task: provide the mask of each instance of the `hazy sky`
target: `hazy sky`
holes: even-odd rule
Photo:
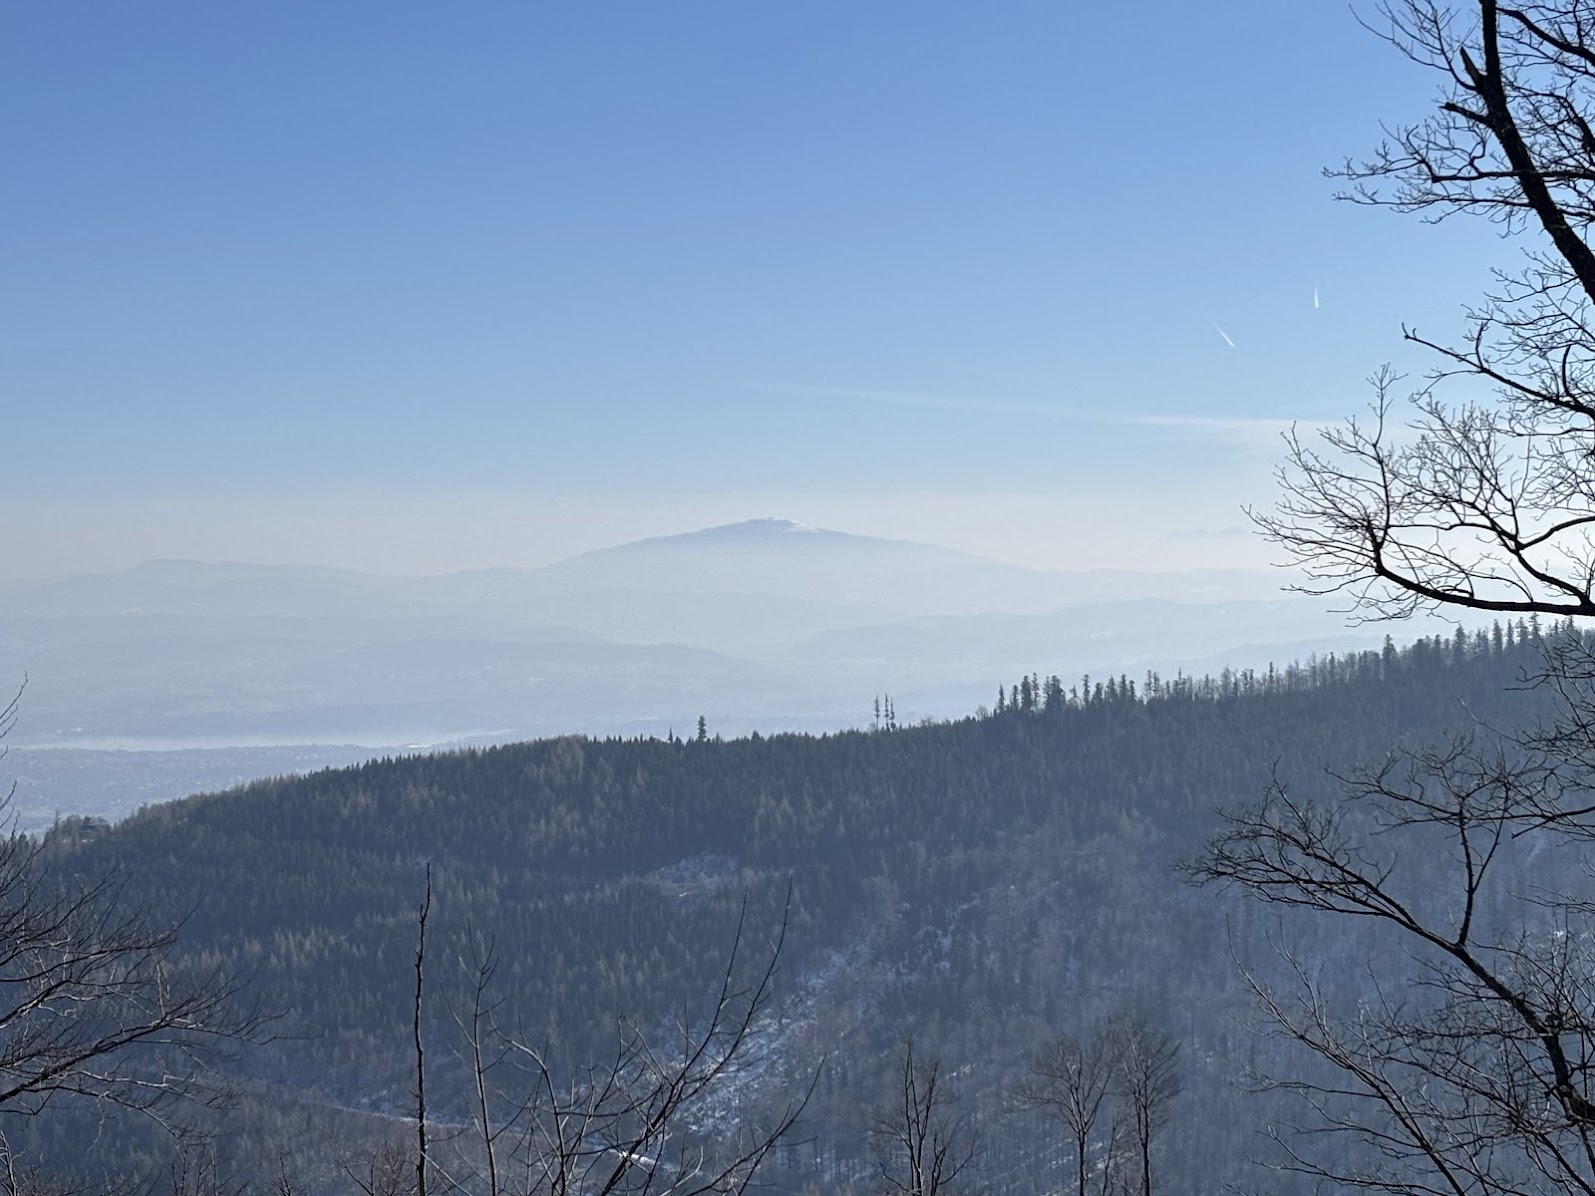
[[[1465,222],[1438,227],[1334,202],[1319,169],[1376,144],[1380,122],[1421,115],[1434,87],[1336,3],[936,3],[88,4],[57,2],[0,8],[0,395],[5,515],[0,574],[33,575],[172,556],[339,563],[395,571],[538,562],[585,547],[752,516],[781,515],[849,530],[940,541],[1025,563],[1085,565],[1263,559],[1238,528],[1241,503],[1266,503],[1279,427],[1345,415],[1365,401],[1364,377],[1383,360],[1423,367],[1398,341],[1402,320],[1439,335],[1460,328],[1460,307],[1515,250]]]

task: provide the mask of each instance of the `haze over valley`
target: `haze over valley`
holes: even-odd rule
[[[720,736],[865,726],[875,698],[890,694],[900,721],[960,717],[993,702],[997,686],[1039,669],[1069,677],[1220,672],[1378,645],[1382,629],[1351,629],[1313,600],[1282,594],[1279,571],[1034,571],[922,543],[861,536],[763,518],[588,552],[542,568],[481,570],[410,579],[322,568],[173,561],[0,587],[0,650],[29,681],[10,745],[24,784],[18,810],[30,825],[59,813],[122,816],[144,802],[381,754],[572,733],[664,736],[690,733],[701,715]],[[143,783],[129,784],[128,751],[146,752]]]

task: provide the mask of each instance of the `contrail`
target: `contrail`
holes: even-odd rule
[[[1211,325],[1219,335],[1231,349],[1236,349],[1236,344],[1224,330],[1215,322]]]
[[[1315,310],[1319,308],[1320,304],[1319,297],[1319,288],[1315,285],[1313,292],[1313,306]]]

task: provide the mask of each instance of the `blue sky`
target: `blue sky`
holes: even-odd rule
[[[950,4],[13,4],[0,12],[0,400],[6,451],[0,493],[11,512],[0,575],[113,566],[156,555],[316,561],[398,571],[537,562],[588,546],[770,513],[871,533],[931,539],[1034,564],[1157,564],[1262,557],[1235,528],[1241,503],[1266,503],[1279,426],[1346,415],[1366,400],[1362,379],[1382,362],[1424,367],[1398,340],[1403,320],[1443,335],[1512,247],[1464,221],[1438,226],[1334,202],[1319,169],[1376,144],[1381,123],[1421,115],[1433,85],[1332,3]]]

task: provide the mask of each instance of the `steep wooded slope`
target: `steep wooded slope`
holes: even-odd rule
[[[1194,1075],[1173,1138],[1188,1186],[1242,1164],[1249,1127],[1211,1113],[1258,1047],[1230,1016],[1244,1008],[1230,977],[1232,940],[1255,941],[1267,928],[1256,914],[1179,884],[1171,863],[1196,851],[1221,806],[1250,799],[1274,770],[1306,792],[1330,790],[1322,769],[1377,757],[1396,745],[1532,718],[1542,699],[1520,685],[1539,660],[1535,646],[1465,637],[1271,674],[1194,682],[1086,683],[1036,708],[905,730],[699,742],[558,740],[366,764],[151,808],[105,832],[64,825],[55,836],[67,870],[118,869],[159,918],[187,918],[182,944],[193,957],[255,969],[257,990],[307,1036],[255,1052],[254,1075],[343,1104],[394,1111],[406,1105],[415,908],[428,862],[436,883],[434,1040],[455,1040],[442,995],[460,988],[456,959],[469,931],[495,939],[507,1020],[574,1060],[603,1051],[619,1012],[656,1027],[711,989],[744,899],[753,928],[773,929],[790,879],[795,899],[782,979],[787,1015],[770,1032],[779,1062],[763,1079],[771,1090],[790,1085],[824,1053],[830,1059],[811,1119],[816,1140],[842,1144],[791,1163],[842,1183],[862,1149],[859,1108],[874,1099],[884,1050],[905,1033],[968,1065],[970,1097],[994,1117],[990,1166],[1003,1191],[1045,1182],[1036,1125],[997,1117],[1005,1084],[1048,1030],[1074,1030],[1115,1009],[1140,1008],[1182,1039]],[[448,1051],[438,1052],[438,1092],[450,1091]]]

